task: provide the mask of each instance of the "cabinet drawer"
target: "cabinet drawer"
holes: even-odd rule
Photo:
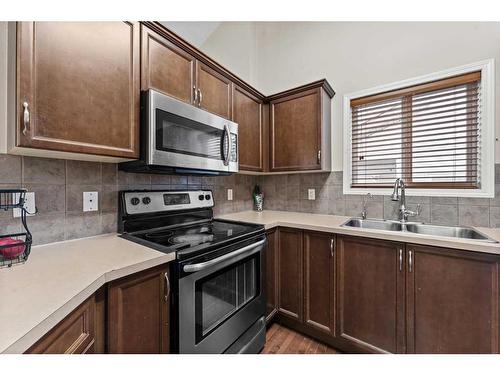
[[[93,348],[95,334],[94,331],[95,298],[92,296],[71,313],[60,323],[28,350],[27,353],[32,354],[74,354],[91,353]]]

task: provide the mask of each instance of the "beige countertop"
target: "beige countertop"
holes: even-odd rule
[[[103,285],[112,280],[174,260],[175,254],[166,254],[118,237],[116,233],[43,245],[33,247],[27,263],[0,269],[0,353],[21,353],[25,351],[73,310]]]
[[[457,249],[495,254],[500,254],[500,244],[470,240],[417,234],[406,232],[391,232],[371,229],[343,227],[341,225],[349,219],[349,217],[341,216],[279,211],[264,210],[262,212],[250,211],[221,215],[220,218],[245,222],[263,224],[267,230],[279,226],[301,229],[334,233],[351,235],[417,244],[452,248]],[[475,228],[495,240],[500,241],[500,228]]]

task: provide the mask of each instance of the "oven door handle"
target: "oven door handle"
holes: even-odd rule
[[[227,254],[223,255],[219,257],[205,262],[193,264],[185,265],[182,270],[187,273],[198,272],[213,266],[224,261],[245,253],[250,252],[254,249],[264,244],[266,240],[264,239],[257,242]]]

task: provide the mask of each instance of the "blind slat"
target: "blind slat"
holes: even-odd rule
[[[417,86],[351,101],[351,166],[352,186],[374,187],[385,186],[396,178],[404,178],[408,186],[437,187],[441,188],[458,187],[478,187],[480,179],[481,141],[481,113],[480,72],[475,72],[464,75]]]

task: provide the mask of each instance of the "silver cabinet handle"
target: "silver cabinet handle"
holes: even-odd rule
[[[204,262],[195,264],[191,264],[183,266],[183,271],[188,273],[201,271],[224,261],[245,253],[251,253],[259,251],[257,248],[264,245],[267,239],[264,239],[257,242],[237,250],[221,256],[217,258]]]
[[[318,150],[317,157],[317,161],[319,165],[321,162],[321,150]]]
[[[28,102],[23,102],[23,109],[24,107],[23,114],[23,135],[26,135],[30,125],[30,115],[29,106]]]
[[[409,272],[412,272],[413,261],[412,258],[412,252],[410,249],[409,254]]]
[[[164,297],[165,297],[165,302],[168,302],[168,298],[170,294],[170,284],[168,276],[168,273],[165,273],[164,275],[166,283],[167,289],[167,290]]]
[[[332,258],[333,258],[334,248],[334,240],[335,239],[331,238],[330,243],[330,253]]]
[[[193,86],[194,96],[194,104],[197,105],[198,97],[198,91],[195,86]]]
[[[402,272],[403,260],[403,251],[401,247],[399,250],[399,271]]]
[[[198,89],[198,95],[199,97],[198,106],[201,107],[201,104],[203,99],[203,95],[201,89]]]

